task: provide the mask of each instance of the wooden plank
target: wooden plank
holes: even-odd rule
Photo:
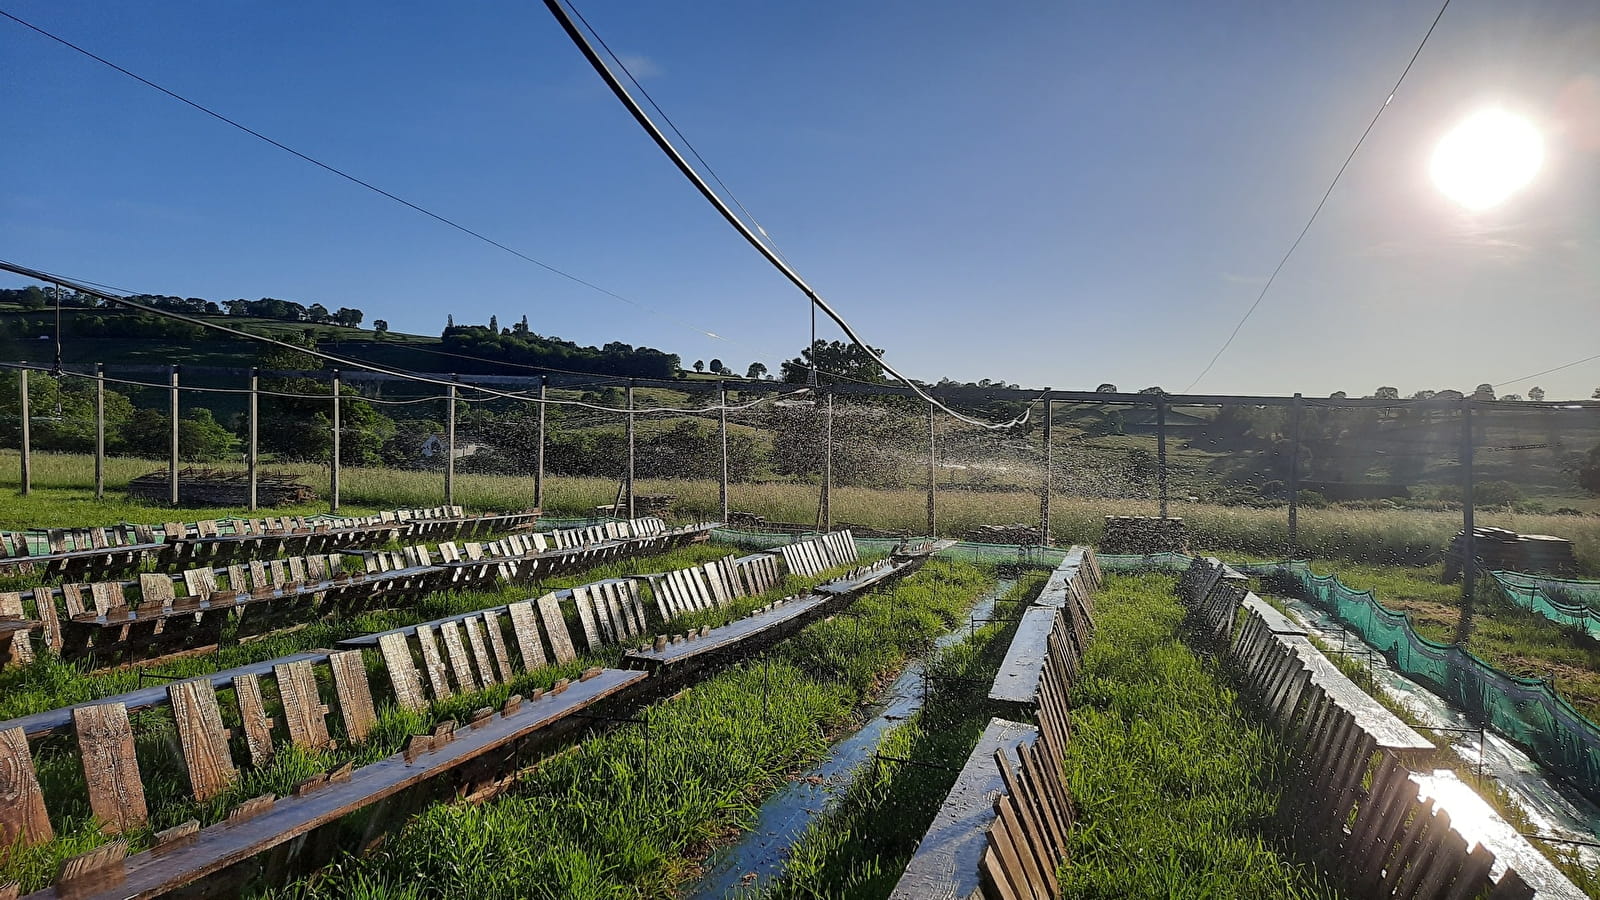
[[[182,575],[188,596],[208,599],[216,590],[214,578],[211,568],[197,568],[184,571]]]
[[[1271,631],[1278,634],[1306,635],[1306,630],[1270,604],[1252,593],[1247,593],[1241,605],[1249,612],[1259,616]]]
[[[1293,650],[1312,673],[1312,681],[1323,689],[1340,706],[1356,718],[1357,722],[1377,740],[1379,747],[1402,753],[1426,753],[1434,750],[1434,744],[1423,737],[1347,678],[1306,638],[1293,635],[1274,635],[1278,641]]]
[[[648,633],[648,620],[646,614],[646,609],[640,594],[640,581],[636,579],[628,579],[623,584],[624,595],[623,600],[625,611],[631,610],[631,620],[633,624],[633,629],[630,636]]]
[[[55,601],[55,590],[47,586],[34,588],[33,597],[40,622],[41,621],[46,645],[51,651],[59,653],[64,645],[64,638],[58,610]]]
[[[231,755],[213,687],[207,679],[199,678],[170,684],[167,689],[191,787],[196,800],[204,802],[225,791],[237,775]]]
[[[403,634],[389,633],[379,639],[379,648],[392,684],[397,703],[402,709],[413,711],[425,709],[428,704],[423,694],[422,676],[416,668],[407,637]]]
[[[559,601],[555,593],[547,593],[539,598],[537,602],[556,663],[568,662],[576,659],[576,654],[570,639],[567,627],[560,608]]]
[[[233,678],[233,685],[240,712],[244,734],[252,765],[258,768],[269,763],[274,754],[273,741],[271,731],[272,723],[265,709],[263,696],[258,674],[243,674]]]
[[[321,750],[331,745],[326,722],[328,708],[322,702],[311,663],[303,661],[273,667],[291,741],[294,745],[309,749]]]
[[[590,586],[575,586],[571,591],[588,648],[592,651],[598,649],[602,644],[601,633],[597,627],[596,614],[590,595]],[[606,637],[610,638],[610,628],[606,627]]]
[[[1058,609],[1051,607],[1032,607],[1025,611],[999,669],[989,695],[990,700],[999,702],[1032,705],[1037,694],[1041,672],[1048,649],[1048,639],[1060,614]]]
[[[498,610],[490,609],[483,613],[485,631],[491,647],[495,661],[499,667],[500,679],[504,682],[509,682],[514,676],[507,647],[501,626]]]
[[[465,693],[477,692],[481,687],[472,670],[463,641],[460,627],[457,622],[448,622],[441,626],[440,630],[444,643],[451,673],[459,690]]]
[[[117,834],[147,825],[148,817],[144,792],[135,753],[135,746],[126,708],[119,703],[78,708],[73,714],[91,809],[106,833]]]
[[[330,653],[329,663],[347,738],[354,741],[365,741],[377,720],[362,653],[359,649]]]
[[[472,657],[476,665],[480,680],[484,687],[493,686],[497,681],[485,638],[483,634],[481,617],[473,617],[465,620],[464,624]]]
[[[0,641],[9,642],[9,657],[12,662],[20,664],[30,662],[35,657],[28,631],[17,631],[8,636],[0,636]],[[0,592],[0,617],[25,618],[24,606],[19,592]],[[7,654],[0,654],[1,658]]]
[[[424,662],[424,671],[427,675],[430,687],[436,701],[448,700],[453,694],[448,681],[445,665],[443,661],[436,641],[434,628],[426,624],[417,626],[415,633]]]
[[[546,666],[546,658],[539,636],[535,613],[531,602],[526,601],[508,604],[508,612],[525,671],[530,672]]]
[[[26,735],[20,727],[0,731],[0,847],[9,848],[15,845],[31,846],[52,840],[54,835],[30,753]]]

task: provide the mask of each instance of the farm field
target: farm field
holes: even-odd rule
[[[1412,509],[1363,509],[1336,507],[1300,510],[1301,553],[1314,558],[1423,566],[1437,562],[1462,523],[1459,511]],[[119,500],[120,490],[131,478],[162,467],[160,462],[122,458],[107,460],[107,501],[94,501],[92,457],[72,454],[34,454],[34,492],[29,498],[0,491],[0,528],[91,525],[120,520],[159,521],[173,512]],[[1186,519],[1195,548],[1235,556],[1283,558],[1288,538],[1286,510],[1173,501],[1170,514]],[[351,511],[435,505],[443,501],[442,472],[372,468],[343,468],[341,501]],[[832,497],[833,521],[910,534],[926,531],[926,492],[835,486]],[[1038,522],[1039,498],[1036,492],[961,491],[945,488],[937,496],[937,522],[940,535],[960,535],[978,525]],[[1581,569],[1600,574],[1600,516],[1551,515],[1479,508],[1476,522],[1526,533],[1552,534],[1572,540]],[[1155,501],[1073,497],[1063,492],[1052,499],[1052,535],[1057,546],[1097,542],[1106,515],[1157,515]],[[811,523],[816,521],[819,487],[815,484],[773,482],[731,484],[730,508],[780,522]],[[532,505],[532,477],[457,473],[454,502],[482,510],[522,509]],[[618,482],[609,478],[547,477],[544,510],[551,515],[592,515],[594,507],[614,501]],[[638,494],[673,494],[678,518],[710,520],[718,515],[718,486],[714,480],[638,479]],[[327,467],[307,464],[271,464],[267,469],[297,474],[321,493],[326,492]],[[0,472],[17,471],[16,451],[0,451]],[[327,511],[314,504],[282,513]],[[243,511],[206,509],[206,517]]]

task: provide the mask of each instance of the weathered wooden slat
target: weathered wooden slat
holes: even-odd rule
[[[459,690],[464,693],[472,693],[478,691],[481,686],[472,670],[466,651],[460,627],[457,622],[448,622],[441,626],[440,630],[444,643],[451,673]]]
[[[8,646],[8,653],[0,653],[0,659],[9,656],[11,662],[19,664],[30,662],[34,657],[30,636],[27,631],[18,631],[8,635],[0,635],[0,640]],[[20,592],[0,592],[0,617],[13,617],[21,620],[25,615]]]
[[[493,653],[494,659],[498,666],[501,681],[508,682],[515,676],[511,664],[501,625],[498,611],[491,609],[484,612],[484,627]]]
[[[362,653],[359,649],[332,653],[329,660],[331,672],[342,719],[348,739],[355,741],[365,741],[377,720]]]
[[[481,683],[486,687],[498,683],[482,629],[482,617],[473,617],[465,620],[464,624],[472,657],[476,665]]]
[[[203,802],[224,791],[233,781],[237,774],[228,746],[228,741],[213,687],[207,679],[200,678],[172,683],[167,688],[179,739],[195,800]]]
[[[392,684],[397,703],[402,709],[413,711],[424,709],[428,705],[423,693],[422,677],[415,665],[408,639],[404,634],[392,633],[380,637],[379,648]]]
[[[516,637],[519,651],[525,671],[533,671],[546,665],[546,657],[540,639],[533,604],[527,600],[508,604],[508,614],[511,620],[513,633]]]
[[[572,589],[572,594],[582,629],[586,639],[588,648],[592,651],[601,646],[603,642],[593,603],[590,594],[590,586],[577,586]],[[609,633],[609,626],[605,630]],[[607,632],[606,637],[611,637]]]
[[[568,662],[577,658],[573,647],[557,596],[553,593],[548,593],[538,598],[537,604],[556,663]]]
[[[259,676],[255,674],[245,674],[234,677],[233,681],[247,747],[252,765],[259,768],[269,763],[274,754],[272,734],[272,722],[266,711]]]
[[[91,810],[101,822],[104,832],[115,834],[144,826],[148,821],[145,795],[135,754],[135,746],[126,708],[119,703],[78,708],[73,713]]]
[[[311,663],[303,661],[274,667],[274,674],[284,710],[285,719],[292,743],[300,747],[320,750],[329,746],[330,741],[326,720],[328,709],[322,702]]]
[[[20,727],[0,731],[0,847],[8,848],[14,845],[31,846],[50,841],[54,835],[30,753],[26,735]]]

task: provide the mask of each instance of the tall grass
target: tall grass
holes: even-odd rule
[[[153,522],[174,517],[171,509],[127,502],[121,491],[132,477],[162,466],[151,461],[112,457],[107,466],[108,501],[92,500],[92,459],[81,454],[34,454],[33,463],[34,498],[0,494],[0,528],[94,525],[123,520]],[[1406,564],[1436,562],[1461,524],[1460,512],[1413,509],[1371,510],[1336,507],[1300,511],[1300,547],[1305,556]],[[1281,557],[1288,546],[1287,510],[1174,502],[1170,514],[1186,519],[1196,548],[1232,554]],[[348,467],[342,471],[342,501],[351,511],[437,505],[443,502],[442,472]],[[921,490],[836,487],[831,498],[835,521],[915,534],[926,530],[926,494]],[[937,528],[942,535],[959,535],[978,525],[1038,521],[1038,498],[1034,491],[978,492],[942,490],[936,499]],[[1155,515],[1160,511],[1155,501],[1081,498],[1062,494],[1052,499],[1052,538],[1059,544],[1098,542],[1106,515]],[[1524,532],[1553,534],[1573,539],[1581,567],[1600,574],[1600,517],[1527,514],[1480,508],[1477,522]],[[773,521],[808,523],[816,521],[819,487],[813,483],[734,483],[730,489],[730,508],[762,515]],[[454,497],[456,503],[483,510],[521,509],[532,505],[533,478],[529,476],[457,474]],[[587,514],[616,499],[617,479],[552,476],[546,480],[544,508],[554,515]],[[683,518],[713,518],[720,512],[717,483],[711,480],[645,479],[636,483],[638,492],[676,496],[675,513]],[[273,464],[268,469],[296,473],[323,493],[328,479],[325,465]],[[235,508],[186,511],[185,518],[242,513]],[[16,471],[16,451],[0,451],[0,471]],[[289,512],[316,512],[326,508],[313,504]]]

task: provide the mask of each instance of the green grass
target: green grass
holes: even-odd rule
[[[984,695],[1009,646],[1015,623],[1001,622],[980,627],[964,642],[947,648],[927,661],[927,672],[934,677],[926,704],[906,722],[888,732],[880,742],[876,754],[886,758],[863,768],[831,811],[813,823],[789,851],[782,874],[763,895],[774,900],[833,897],[878,898],[890,894],[992,715]],[[995,617],[1011,617],[1040,590],[1046,575],[1028,572],[996,605]]]
[[[346,859],[285,893],[307,896],[612,898],[670,897],[714,843],[750,820],[759,803],[791,770],[821,756],[831,735],[854,716],[857,705],[911,654],[925,651],[937,635],[957,625],[975,596],[993,582],[988,574],[968,564],[935,561],[887,591],[862,598],[843,613],[812,625],[771,652],[766,661],[736,666],[648,710],[649,726],[628,725],[584,741],[573,750],[547,758],[506,795],[481,806],[443,805],[432,806],[368,859]]]
[[[1085,655],[1081,676],[1073,691],[1073,731],[1063,766],[1080,816],[1071,836],[1068,864],[1061,873],[1064,898],[1299,898],[1339,896],[1317,873],[1280,850],[1270,824],[1279,803],[1287,750],[1243,708],[1237,696],[1217,676],[1214,663],[1200,659],[1177,637],[1184,612],[1172,593],[1173,579],[1163,576],[1113,577],[1096,600],[1096,634]]]

